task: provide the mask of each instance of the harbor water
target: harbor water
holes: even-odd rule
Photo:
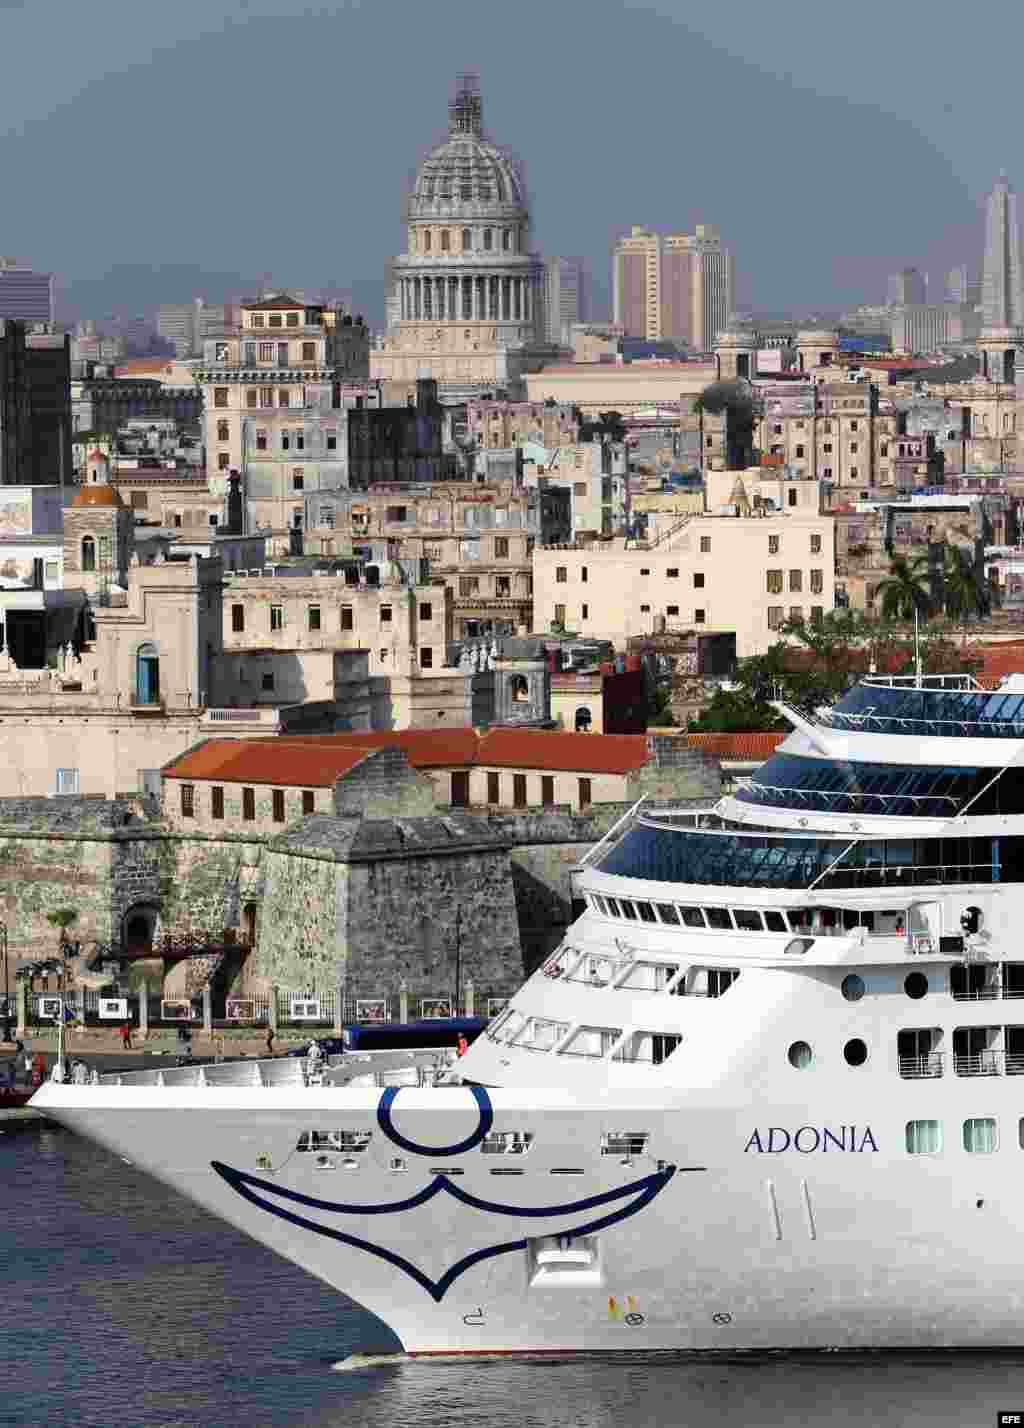
[[[116,1157],[46,1122],[0,1124],[0,1283],[4,1295],[0,1336],[0,1424],[29,1428],[366,1428],[534,1428],[684,1428],[688,1425],[899,1425],[903,1428],[992,1428],[1000,1411],[1024,1409],[1024,1356],[876,1355],[853,1359],[786,1357],[702,1361],[520,1363],[392,1362],[345,1372],[337,1366],[356,1350],[396,1351],[386,1330],[356,1305],[306,1276]]]

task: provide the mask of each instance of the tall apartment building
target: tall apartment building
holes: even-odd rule
[[[545,319],[547,341],[567,347],[571,342],[571,325],[586,321],[588,314],[587,275],[582,257],[553,257],[545,260]]]
[[[965,263],[957,266],[950,270],[946,279],[946,298],[948,302],[958,304],[967,304],[973,307],[979,306],[981,299],[981,284],[976,270],[970,265]]]
[[[65,335],[26,332],[24,323],[0,320],[0,485],[44,485],[70,483],[72,476],[71,437],[70,339]]]
[[[700,352],[711,349],[718,331],[726,329],[734,306],[735,272],[733,254],[723,247],[717,230],[707,225],[698,225],[692,235],[676,234],[662,235],[634,226],[629,236],[620,240],[613,253],[613,319],[628,336],[682,341]]]
[[[202,298],[196,297],[189,303],[160,306],[157,315],[157,331],[159,336],[173,344],[177,358],[201,356],[205,339],[213,337],[238,321],[237,310],[231,305],[207,305]]]
[[[37,273],[30,268],[19,266],[16,260],[9,258],[0,258],[0,319],[15,320],[31,323],[36,322],[52,323],[54,319],[54,278],[52,274]]]
[[[927,300],[927,287],[925,277],[915,268],[909,267],[889,276],[887,287],[887,303],[891,306],[901,306],[911,304],[924,304]]]
[[[983,324],[985,328],[1005,328],[1024,324],[1024,272],[1022,268],[1021,240],[1015,192],[1010,188],[1005,174],[1000,174],[987,200],[986,213],[986,241],[983,270],[982,293]]]

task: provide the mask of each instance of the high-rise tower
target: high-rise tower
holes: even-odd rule
[[[1022,269],[1020,234],[1015,193],[1010,187],[1005,174],[1000,175],[987,201],[986,218],[986,238],[982,290],[983,324],[985,328],[1002,328],[1015,327],[1024,323],[1024,275]]]

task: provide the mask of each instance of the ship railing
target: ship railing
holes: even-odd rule
[[[901,1077],[911,1079],[935,1078],[943,1076],[943,1067],[944,1057],[940,1052],[916,1056],[899,1056],[898,1061],[898,1069]]]
[[[954,1055],[954,1070],[956,1075],[965,1077],[972,1076],[996,1076],[1004,1074],[1004,1068],[1007,1074],[1019,1074],[1024,1068],[1024,1058],[1015,1056],[1010,1059],[1015,1063],[1012,1070],[1006,1067],[1006,1057],[1004,1052],[997,1050],[991,1050],[972,1055]]]
[[[909,688],[920,687],[926,689],[938,688],[967,689],[983,691],[973,675],[965,673],[946,673],[948,674],[908,675],[867,675],[862,678],[861,684],[884,687]]]
[[[1001,987],[997,984],[988,986],[966,990],[953,990],[952,994],[954,1001],[980,1001],[995,1000],[1003,996],[1017,996],[1024,995],[1024,992],[1003,992]]]
[[[229,1062],[188,1064],[133,1071],[112,1072],[95,1078],[97,1085],[130,1087],[227,1087],[250,1088],[342,1086],[354,1080],[380,1088],[403,1085],[425,1087],[434,1086],[449,1071],[453,1053],[432,1048],[418,1052],[414,1050],[366,1055],[351,1054],[316,1059],[286,1056]]]

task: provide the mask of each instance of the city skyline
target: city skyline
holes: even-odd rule
[[[607,295],[613,239],[635,220],[661,231],[688,232],[708,218],[729,238],[741,277],[738,303],[763,309],[842,306],[882,293],[887,275],[907,261],[938,273],[980,250],[979,206],[1003,158],[987,139],[998,124],[1013,133],[1007,86],[986,85],[986,104],[971,103],[975,82],[951,84],[944,55],[937,71],[883,93],[909,19],[869,5],[864,32],[838,54],[815,35],[754,16],[736,37],[716,14],[701,15],[699,31],[678,23],[667,0],[642,10],[620,3],[592,13],[571,2],[553,12],[528,1],[497,56],[488,38],[496,11],[452,0],[443,19],[389,5],[324,4],[313,14],[286,13],[282,0],[190,0],[146,20],[121,0],[101,0],[87,19],[57,1],[3,12],[0,157],[8,190],[32,196],[5,213],[4,249],[40,270],[57,272],[64,302],[91,290],[129,310],[203,295],[215,303],[268,269],[314,290],[334,279],[381,298],[383,258],[396,251],[402,181],[437,136],[436,96],[457,68],[478,68],[489,99],[490,124],[527,162],[539,252],[579,254]],[[316,221],[296,225],[290,203],[261,204],[260,224],[235,221],[230,193],[262,193],[269,169],[281,160],[313,180]],[[278,110],[303,114],[300,149],[283,133],[254,142],[249,87],[283,53],[302,53],[303,63],[273,69]],[[591,76],[590,50],[644,58],[627,72],[625,105],[609,105]],[[702,139],[678,152],[676,116],[680,81]],[[872,9],[885,19],[886,46],[871,45],[871,64],[853,68],[872,32]],[[132,173],[149,175],[130,203],[116,196]],[[53,13],[67,22],[60,53],[51,52]],[[575,65],[581,103],[567,109],[563,96]],[[769,162],[762,145],[772,132],[788,159]],[[528,42],[534,24],[543,24],[547,42],[539,50]],[[126,269],[150,269],[129,296]],[[174,267],[188,273],[188,282],[169,290]],[[399,16],[404,41],[397,55],[391,39]],[[581,52],[579,21],[586,13],[587,41]],[[229,292],[215,286],[217,274],[228,275]],[[382,86],[380,56],[387,54],[387,84]],[[108,177],[97,183],[100,154]],[[945,95],[960,94],[953,114]]]

